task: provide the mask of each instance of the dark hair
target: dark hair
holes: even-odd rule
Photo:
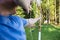
[[[0,3],[0,4],[4,9],[11,10],[15,8],[16,6],[17,8],[17,4],[12,0],[1,0]]]

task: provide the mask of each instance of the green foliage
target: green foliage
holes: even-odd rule
[[[24,12],[22,8],[18,6],[16,10],[16,15],[23,17],[26,15],[23,14]]]
[[[39,12],[38,13],[38,8],[35,0],[33,0],[32,5],[31,3],[31,7],[30,14],[26,14],[21,7],[17,7],[17,13],[16,11],[17,14],[16,15],[27,18],[29,18],[29,15],[32,19],[33,18],[37,17]]]
[[[51,20],[51,22],[54,21],[55,18],[54,18],[55,17],[55,13],[56,13],[55,9],[57,8],[57,11],[58,11],[58,5],[57,6],[55,6],[55,0],[42,0],[42,5],[41,5],[41,9],[40,9],[40,7],[37,7],[36,0],[33,0],[32,4],[31,4],[31,10],[30,10],[30,14],[26,14],[21,7],[17,7],[17,12],[16,12],[17,14],[16,15],[20,16],[25,18],[35,18],[40,16],[40,10],[42,10],[42,15],[43,15],[43,21],[47,20],[47,14],[49,14],[49,18]],[[58,15],[58,12],[57,12],[57,15]],[[58,0],[57,3],[58,3]],[[57,17],[58,17],[58,16]],[[52,18],[51,18],[52,17]]]

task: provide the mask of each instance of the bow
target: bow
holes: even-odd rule
[[[41,15],[42,11],[41,6],[42,1],[40,0],[36,0],[37,6],[40,11],[40,17],[42,17],[42,13]],[[40,18],[39,25],[39,31],[38,36],[38,40],[41,40],[41,20]]]
[[[41,14],[42,10],[41,10],[41,3],[42,3],[41,0],[33,0],[34,2],[36,2],[38,10],[40,10],[38,13],[39,13],[39,17],[43,17],[41,15],[43,15]],[[38,40],[41,40],[41,18],[39,22],[39,33],[38,33]],[[31,37],[32,37],[32,39],[31,40],[33,40],[32,29],[30,28]],[[30,13],[30,18],[31,18],[31,13]],[[36,13],[36,12],[33,12]],[[33,29],[33,30],[35,30]],[[36,7],[35,7],[36,8]],[[35,9],[36,10],[36,9]]]

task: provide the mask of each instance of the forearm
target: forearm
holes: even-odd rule
[[[27,23],[28,26],[31,25],[35,24],[39,19],[40,21],[40,18],[33,18],[35,19],[31,18],[30,19],[26,19],[28,20],[28,25]]]

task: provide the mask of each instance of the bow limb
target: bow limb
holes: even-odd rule
[[[39,31],[38,36],[38,40],[41,40],[41,23],[42,13],[41,15],[42,11],[41,6],[42,1],[40,0],[38,0],[36,1],[38,9],[40,10],[39,14],[40,18],[39,25]]]

